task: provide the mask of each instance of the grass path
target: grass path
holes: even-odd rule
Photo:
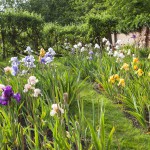
[[[92,123],[93,117],[93,111],[92,107],[94,103],[95,109],[95,114],[99,114],[98,113],[99,108],[98,107],[98,103],[104,102],[105,110],[105,118],[106,134],[108,134],[113,126],[113,124],[115,128],[115,132],[113,138],[113,143],[112,150],[150,150],[150,135],[145,134],[142,130],[138,129],[137,128],[133,126],[132,121],[126,118],[124,114],[118,105],[112,103],[112,101],[106,98],[98,93],[93,89],[91,85],[87,86],[86,87],[82,93],[81,96],[84,100],[85,108],[85,114],[86,118],[90,118],[90,119]],[[97,121],[98,123],[98,116],[96,115],[94,117]]]

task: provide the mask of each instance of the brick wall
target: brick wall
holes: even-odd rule
[[[122,33],[114,35],[116,34],[114,34],[110,35],[112,36],[112,41],[114,45],[115,41],[116,40],[121,40],[121,42],[123,45],[127,44],[131,45],[134,44],[139,47],[150,47],[150,29],[145,27],[143,28],[137,32],[133,32],[126,34],[122,34]],[[133,36],[134,34],[136,38],[133,38]]]

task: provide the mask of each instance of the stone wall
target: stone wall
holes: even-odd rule
[[[113,34],[111,35],[112,37],[112,41],[114,45],[115,41],[120,40],[122,41],[120,42],[124,45],[128,44],[131,45],[135,44],[136,46],[141,48],[142,47],[150,47],[150,29],[146,27],[145,27],[140,30],[136,32],[132,32],[127,34],[121,34],[123,33],[117,34]]]

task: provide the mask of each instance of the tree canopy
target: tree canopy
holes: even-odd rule
[[[118,23],[116,27],[117,31],[129,31],[137,29],[140,27],[145,26],[149,26],[149,22],[150,6],[150,1],[148,0],[131,0],[133,1],[127,0],[1,0],[0,5],[4,7],[4,9],[9,8],[13,8],[17,11],[18,10],[23,10],[36,13],[41,15],[44,18],[45,22],[52,22],[57,23],[61,25],[78,24],[84,23],[88,20],[87,18],[92,15],[99,16],[104,13],[108,14],[113,17],[111,18],[116,18],[118,19]]]

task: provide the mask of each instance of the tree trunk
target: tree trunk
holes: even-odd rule
[[[108,33],[108,39],[110,43],[112,43],[112,39],[111,32],[110,30]]]
[[[1,33],[2,41],[2,47],[3,55],[3,59],[7,58],[6,57],[6,53],[5,44],[5,30],[1,29]]]
[[[114,35],[114,43],[118,42],[117,41],[117,32],[115,30]]]
[[[149,29],[150,28],[146,27],[145,40],[145,46],[148,47],[149,45]]]

